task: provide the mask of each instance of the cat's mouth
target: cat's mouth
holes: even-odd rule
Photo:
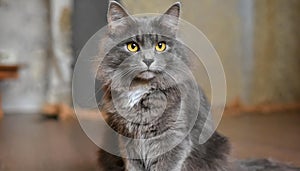
[[[155,73],[151,71],[147,70],[148,71],[144,71],[137,75],[136,78],[143,80],[150,80],[154,78],[155,78]]]

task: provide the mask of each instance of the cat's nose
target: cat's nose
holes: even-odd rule
[[[143,61],[149,68],[150,66],[154,61],[154,59],[143,59]]]

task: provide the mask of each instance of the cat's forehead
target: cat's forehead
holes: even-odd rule
[[[135,26],[139,33],[139,34],[143,33],[141,34],[153,34],[157,33],[158,28],[159,30],[159,25],[157,23],[157,19],[158,21],[157,17],[141,16],[143,17],[135,17]]]

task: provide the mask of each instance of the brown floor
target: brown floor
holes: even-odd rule
[[[39,115],[6,115],[0,123],[0,170],[3,171],[91,171],[96,170],[96,165],[97,147],[87,137],[76,122],[67,122],[63,123],[53,119],[46,119]]]
[[[220,132],[221,132],[229,138],[232,144],[232,155],[236,158],[242,159],[245,158],[270,158],[279,161],[281,161],[295,165],[300,166],[300,112],[289,112],[285,113],[259,114],[247,114],[235,116],[224,116],[219,127]]]
[[[39,115],[6,115],[0,123],[0,171],[89,171],[96,170],[97,147],[90,141],[80,128],[76,122],[61,122],[51,119],[46,119]],[[251,114],[236,116],[224,116],[219,128],[222,133],[229,137],[233,146],[233,156],[239,158],[257,158],[266,157],[296,164],[300,166],[300,113],[282,113],[266,115],[258,114]]]

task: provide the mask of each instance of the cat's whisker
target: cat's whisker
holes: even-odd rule
[[[112,77],[113,83],[112,87],[117,87],[119,88],[123,86],[121,85],[129,85],[133,78],[131,78],[133,73],[138,71],[138,67],[133,67],[129,69],[124,72],[122,72],[115,74],[113,78]]]
[[[173,84],[172,81],[168,80],[170,79],[166,79],[165,81],[167,85],[167,87],[172,87],[172,84],[174,86],[175,84],[176,86],[176,79],[173,75],[173,74],[170,73],[166,70],[164,71],[167,75],[168,76],[173,80],[173,82]]]

